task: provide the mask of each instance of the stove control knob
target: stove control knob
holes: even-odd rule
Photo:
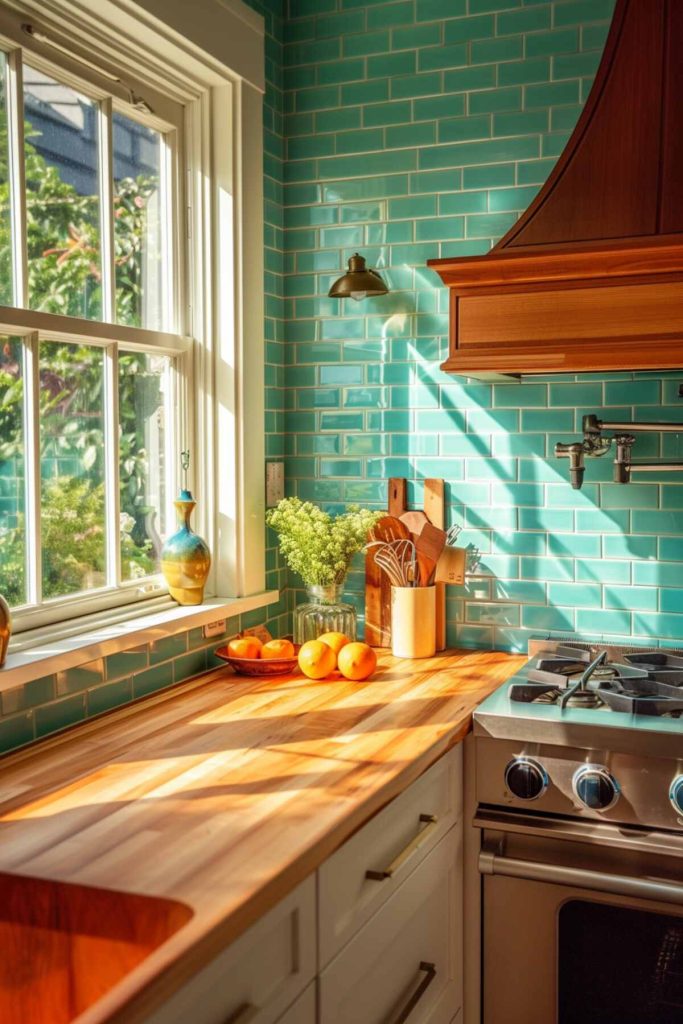
[[[549,781],[547,773],[540,763],[531,758],[520,756],[510,761],[505,770],[505,783],[510,792],[517,798],[528,801],[537,799],[546,791]]]
[[[678,815],[683,816],[683,775],[679,775],[672,781],[669,792],[669,798],[674,809]]]
[[[573,779],[573,789],[576,796],[583,805],[592,810],[607,810],[614,806],[619,798],[620,788],[616,780],[605,766],[587,764],[578,769],[575,773]]]

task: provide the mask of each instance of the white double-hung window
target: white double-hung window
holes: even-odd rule
[[[254,455],[262,468],[262,353],[260,136],[250,122],[260,116],[260,25],[240,4],[203,3],[203,24],[188,30],[186,5],[133,2],[46,0],[40,3],[0,3],[0,591],[12,605],[15,628],[23,629],[165,597],[159,561],[164,538],[175,528],[173,501],[181,481],[181,450],[191,452],[189,482],[200,502],[196,527],[209,541],[215,561],[208,592],[230,597],[263,589],[262,537],[256,527],[263,501],[253,467]],[[237,63],[253,52],[252,82],[231,67],[230,55],[202,50],[202,37],[223,37],[232,20],[242,46]],[[251,539],[249,564],[241,554]],[[246,195],[241,182],[252,175]]]

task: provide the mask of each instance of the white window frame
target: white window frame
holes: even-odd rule
[[[264,513],[264,423],[262,103],[264,65],[262,20],[237,0],[203,0],[189,5],[179,0],[1,0],[0,34],[24,46],[21,24],[28,20],[43,35],[73,54],[72,68],[75,78],[83,78],[83,62],[102,71],[102,89],[125,101],[131,93],[145,97],[162,119],[165,100],[184,106],[185,181],[182,215],[189,241],[176,252],[178,275],[187,274],[188,306],[175,311],[185,350],[181,386],[194,397],[192,418],[177,426],[193,454],[190,483],[198,502],[194,527],[208,540],[213,560],[206,596],[231,599],[261,594],[265,586]],[[0,307],[0,329],[14,334],[35,331],[56,339],[82,336],[104,346],[115,341],[132,348],[140,338],[140,329]],[[116,612],[127,599],[140,615],[171,600],[151,601],[149,579],[119,590]],[[97,591],[66,602],[70,616],[96,614],[112,606],[112,596]],[[28,48],[68,71],[71,59],[62,52],[55,62],[53,46],[31,40]],[[145,330],[144,344],[165,352],[176,346],[178,337]],[[15,628],[31,628],[49,620],[41,608],[23,614]]]

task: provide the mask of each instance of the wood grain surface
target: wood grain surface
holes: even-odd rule
[[[0,812],[0,872],[46,882],[95,887],[115,907],[118,893],[167,901],[146,925],[150,903],[141,902],[142,922],[125,925],[136,948],[126,963],[130,971],[77,1018],[80,1024],[137,1024],[197,970],[321,864],[355,830],[468,733],[473,708],[522,664],[525,658],[497,652],[454,651],[418,662],[401,662],[382,652],[376,677],[363,684],[336,678],[316,683],[294,675],[269,680],[243,679],[222,668],[201,678],[3,760]],[[119,914],[127,923],[135,914],[135,902],[120,894]],[[155,950],[157,936],[163,937],[179,928]]]

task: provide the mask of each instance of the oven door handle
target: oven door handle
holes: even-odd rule
[[[484,848],[479,855],[479,871],[485,875],[498,875],[592,890],[679,905],[683,905],[683,885],[647,878],[636,878],[592,870],[526,860],[506,856],[494,850]]]

